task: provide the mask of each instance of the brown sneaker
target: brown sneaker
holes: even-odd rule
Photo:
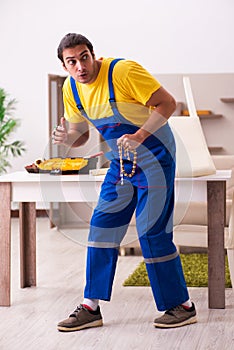
[[[100,307],[98,306],[97,310],[93,311],[89,310],[82,305],[79,305],[73,313],[66,319],[58,323],[57,328],[60,331],[75,331],[87,328],[94,327],[98,327],[103,325],[101,312],[100,311]]]
[[[189,309],[185,309],[182,305],[180,305],[174,308],[172,308],[167,311],[160,317],[155,319],[154,322],[154,326],[158,328],[171,328],[178,327],[191,324],[197,322],[196,316],[196,312],[195,307],[193,302],[191,307]]]

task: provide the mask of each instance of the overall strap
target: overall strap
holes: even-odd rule
[[[123,60],[123,58],[116,58],[118,59],[114,59],[111,63],[109,67],[108,77],[109,93],[109,101],[111,105],[115,103],[115,97],[113,84],[112,77],[113,69],[115,65],[118,61]]]
[[[88,117],[81,102],[78,92],[77,88],[76,83],[73,77],[70,77],[70,83],[73,94],[74,100],[75,98],[76,105],[82,115],[86,118],[88,118]]]
[[[109,101],[113,110],[114,107],[114,109],[116,108],[115,103],[115,97],[113,84],[112,77],[113,69],[115,65],[118,61],[123,60],[123,58],[117,58],[119,59],[114,59],[111,63],[109,67],[108,76],[109,96]],[[70,76],[70,83],[74,99],[75,99],[76,105],[80,112],[84,117],[89,119],[85,111],[80,99],[77,88],[76,83],[73,77]]]

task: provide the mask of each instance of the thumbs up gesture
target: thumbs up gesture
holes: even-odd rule
[[[65,144],[67,140],[68,136],[67,128],[66,125],[66,121],[64,117],[61,117],[60,121],[60,125],[54,128],[53,132],[52,133],[52,140],[53,144]]]

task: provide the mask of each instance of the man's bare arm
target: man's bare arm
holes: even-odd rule
[[[174,98],[161,86],[158,90],[153,93],[148,101],[145,106],[152,107],[152,111],[147,120],[144,124],[136,133],[132,134],[126,134],[122,136],[122,137],[118,139],[118,144],[122,143],[125,148],[136,148],[139,144],[143,143],[146,138],[151,134],[158,130],[162,126],[165,124],[174,111],[176,107],[176,102]]]

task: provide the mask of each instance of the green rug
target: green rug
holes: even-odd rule
[[[208,258],[207,254],[180,254],[182,264],[186,282],[188,287],[208,287]],[[123,286],[150,286],[150,285],[144,262],[141,262],[134,272],[124,281]],[[231,288],[230,272],[229,271],[227,256],[225,256],[225,288]]]

